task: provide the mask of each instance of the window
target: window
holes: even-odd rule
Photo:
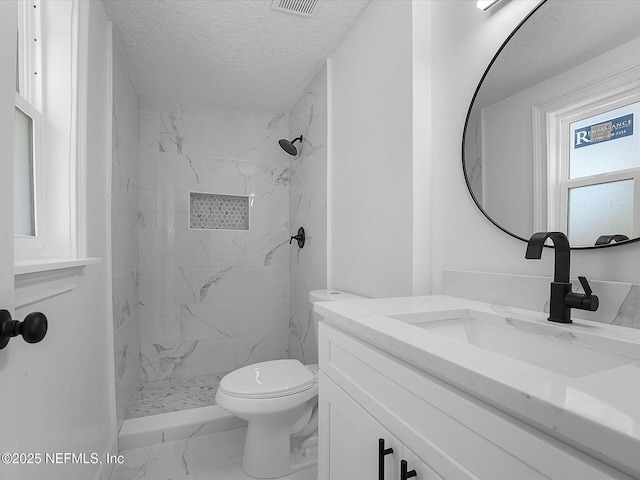
[[[629,238],[640,236],[640,135],[636,123],[640,115],[640,92],[636,83],[619,86],[609,84],[607,79],[598,84],[598,91],[564,104],[560,103],[546,111],[548,156],[548,169],[538,168],[539,173],[547,170],[546,189],[548,193],[547,216],[548,230],[565,231],[572,245],[593,246],[601,235],[623,235]]]
[[[630,238],[637,236],[638,225],[634,231],[634,212],[640,212],[640,207],[634,199],[640,177],[640,136],[634,124],[640,113],[640,102],[629,103],[624,101],[622,106],[569,123],[568,134],[564,139],[565,161],[565,174],[560,184],[561,204],[567,203],[561,210],[567,215],[560,218],[567,227],[567,234],[572,244],[591,245],[603,233],[624,235]]]
[[[14,0],[18,2],[18,20],[16,79],[15,167],[14,185],[15,195],[15,270],[17,274],[61,268],[62,264],[76,263],[87,264],[86,260],[85,177],[87,97],[88,25],[90,3],[83,0],[64,1]]]
[[[34,140],[34,122],[33,117],[24,112],[20,107],[16,106],[15,113],[15,155],[14,178],[14,231],[16,235],[36,237],[35,212],[34,165]]]
[[[37,175],[40,169],[41,115],[40,47],[41,43],[40,32],[40,7],[39,0],[18,2],[18,28],[17,45],[15,131],[14,198],[14,231],[20,246],[35,247],[41,248],[43,244],[39,222],[41,218],[38,208],[41,202],[40,185]]]

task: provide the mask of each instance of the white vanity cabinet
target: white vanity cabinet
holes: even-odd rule
[[[488,405],[326,322],[319,322],[320,391],[319,398],[319,480],[401,480],[401,462],[406,460],[408,471],[416,470],[415,479],[464,479],[517,480],[546,478],[583,480],[624,479],[631,478],[588,455]],[[380,439],[384,440],[384,448],[392,448],[394,452],[383,456],[384,474],[379,473]]]
[[[325,416],[327,420],[330,437],[324,438],[327,442],[325,446],[326,457],[322,467],[327,467],[327,471],[321,474],[321,478],[342,478],[346,479],[371,478],[393,478],[399,467],[398,457],[401,452],[402,445],[394,436],[333,382],[321,373],[321,386],[329,414]],[[383,461],[382,469],[384,473],[379,475],[379,439],[383,440],[385,449],[391,449],[393,453],[382,455]]]
[[[345,479],[400,479],[401,460],[407,461],[407,471],[416,470],[417,478],[437,480],[442,478],[425,463],[398,440],[389,430],[384,427],[363,408],[323,373],[320,373],[324,404],[320,406],[327,421],[324,428],[331,434],[323,438],[324,444],[321,449],[323,453],[319,470],[320,478]]]

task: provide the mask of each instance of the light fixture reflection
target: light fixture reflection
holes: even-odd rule
[[[484,10],[487,10],[495,4],[501,0],[477,0],[477,8]]]

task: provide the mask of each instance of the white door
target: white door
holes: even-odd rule
[[[0,216],[0,310],[8,310],[14,320],[25,320],[14,316],[13,199],[13,157],[16,77],[14,67],[16,63],[16,29],[17,1],[0,1]],[[44,463],[44,459],[36,457],[35,452],[20,451],[21,446],[30,444],[29,440],[40,437],[43,429],[34,419],[24,401],[25,398],[39,398],[43,394],[32,379],[26,358],[38,346],[26,344],[21,337],[15,337],[0,352],[0,448],[0,479],[15,480],[21,478],[20,470],[28,467],[29,462]],[[43,397],[40,401],[47,402]]]
[[[0,309],[6,309],[13,313],[14,302],[13,281],[13,160],[15,92],[15,70],[10,66],[15,65],[16,19],[17,11],[16,2],[0,2],[0,77]],[[0,454],[7,452],[16,452],[18,447],[17,424],[20,413],[18,399],[20,389],[18,378],[16,352],[7,345],[0,353],[0,412],[3,412],[0,422]],[[17,465],[7,464],[4,456],[0,464],[0,478],[17,479]]]

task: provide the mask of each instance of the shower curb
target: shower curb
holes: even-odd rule
[[[130,419],[124,421],[118,437],[118,446],[120,451],[146,446],[224,431],[247,427],[246,421],[232,415],[218,405],[215,405]]]

